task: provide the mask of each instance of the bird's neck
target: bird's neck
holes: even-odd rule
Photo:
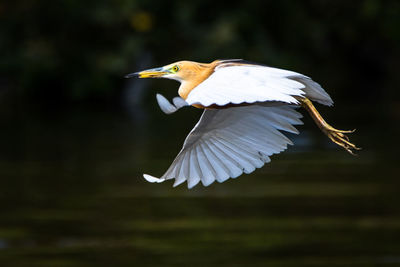
[[[178,92],[181,97],[186,100],[186,99],[191,91],[197,86],[205,80],[213,73],[216,66],[217,66],[217,62],[215,61],[213,62],[208,64],[200,63],[196,64],[191,71],[189,71],[186,75],[185,79],[182,79]]]

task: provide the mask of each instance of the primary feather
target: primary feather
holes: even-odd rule
[[[250,173],[270,161],[269,157],[286,149],[288,144],[292,144],[290,140],[278,130],[295,133],[299,133],[292,125],[301,124],[301,114],[288,105],[272,107],[265,104],[257,104],[248,106],[225,109],[206,109],[195,127],[189,134],[185,141],[182,149],[164,175],[160,179],[146,174],[145,178],[151,182],[160,182],[170,179],[175,179],[174,187],[186,181],[190,189],[201,181],[205,187],[216,181],[222,182],[230,178],[235,178],[243,173]]]

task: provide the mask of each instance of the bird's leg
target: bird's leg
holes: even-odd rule
[[[352,133],[356,130],[340,130],[336,129],[331,126],[325,121],[312,103],[309,99],[304,97],[305,98],[297,98],[301,103],[302,107],[306,109],[309,113],[320,129],[329,137],[331,141],[344,148],[345,150],[354,155],[354,150],[361,150],[352,143],[350,142],[348,137],[344,134]]]

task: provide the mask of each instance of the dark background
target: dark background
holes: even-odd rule
[[[282,266],[311,266],[346,265],[375,266],[400,264],[400,215],[398,142],[400,114],[399,90],[400,30],[400,2],[371,0],[359,1],[232,1],[224,3],[215,1],[102,1],[21,0],[0,2],[0,257],[1,266]],[[305,126],[299,126],[300,136],[291,136],[295,144],[284,153],[273,157],[271,163],[252,174],[205,188],[200,185],[190,191],[184,186],[172,188],[171,183],[149,184],[142,179],[142,172],[161,176],[178,152],[186,135],[199,118],[201,111],[188,107],[170,116],[163,114],[156,104],[155,93],[161,93],[171,98],[177,95],[178,84],[174,81],[123,79],[125,74],[147,68],[161,66],[183,59],[204,62],[228,58],[241,58],[306,74],[321,84],[335,100],[334,108],[317,107],[333,126],[342,129],[357,129],[350,139],[363,148],[355,158],[328,141],[303,111]]]

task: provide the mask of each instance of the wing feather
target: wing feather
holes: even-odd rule
[[[291,142],[280,130],[297,133],[293,125],[300,124],[301,115],[288,105],[275,106],[271,107],[261,104],[256,104],[247,106],[224,109],[206,109],[203,113],[200,120],[189,134],[185,141],[182,149],[164,175],[160,178],[146,175],[146,179],[151,182],[160,182],[170,179],[175,179],[174,187],[186,181],[190,189],[201,181],[204,186],[211,185],[214,181],[223,182],[230,178],[235,178],[244,173],[250,173],[259,168],[270,161],[270,156],[286,149]]]
[[[174,97],[173,100],[173,104],[170,103],[168,99],[166,99],[163,95],[159,94],[156,94],[156,99],[159,106],[162,111],[167,114],[171,114],[175,112],[179,109],[183,107],[188,106],[188,104],[183,98],[179,97]]]
[[[182,159],[179,161],[178,162],[179,166],[176,171],[177,171],[177,175],[175,178],[174,186],[176,186],[184,182],[188,176],[186,176],[187,172],[186,169],[188,165],[188,155],[189,154],[186,153],[182,154]]]
[[[206,148],[206,154],[212,164],[213,167],[217,175],[216,174],[215,178],[218,182],[222,182],[226,180],[231,176],[232,176],[231,171],[225,165],[222,160],[223,158],[216,150],[213,146],[212,144],[208,144],[208,142],[204,140],[204,148]]]
[[[199,183],[202,176],[197,157],[197,153],[195,147],[193,148],[195,149],[189,150],[191,151],[187,153],[190,154],[190,159],[189,174],[185,177],[190,177],[192,178],[188,180],[188,187],[191,188],[195,186],[195,185]]]
[[[214,139],[214,144],[224,153],[231,159],[231,162],[235,163],[236,166],[240,168],[243,172],[250,173],[255,169],[253,165],[251,163],[247,158],[246,156],[242,155],[239,154],[235,149],[230,146],[226,144],[225,145],[219,137],[218,139]]]
[[[228,153],[222,149],[220,147],[213,139],[214,138],[210,138],[210,141],[209,145],[213,150],[216,154],[219,159],[221,159],[223,165],[228,172],[230,177],[235,178],[241,174],[242,173],[242,169],[240,163],[239,163],[230,155],[228,155]]]
[[[164,96],[160,94],[156,94],[156,99],[158,103],[160,108],[163,112],[167,114],[171,114],[177,111],[177,110],[176,106],[172,105]]]
[[[201,179],[202,177],[201,181],[204,186],[208,186],[209,185],[215,181],[215,177],[216,175],[213,167],[210,163],[207,157],[206,157],[201,149],[201,143],[199,143],[193,150],[197,156],[197,166],[199,169]]]
[[[226,146],[236,154],[239,154],[238,157],[242,157],[244,158],[248,161],[251,166],[252,169],[254,167],[259,168],[263,166],[263,165],[261,161],[255,154],[255,153],[254,149],[249,149],[249,147],[245,147],[243,146],[243,142],[238,136],[231,141],[230,142],[226,136],[220,136],[219,138],[219,142]]]
[[[229,63],[224,63],[214,69],[214,73],[192,90],[188,95],[186,101],[189,105],[198,104],[205,106],[216,105],[223,106],[229,104],[251,103],[273,101],[282,102],[290,104],[298,104],[295,96],[305,96],[320,103],[327,105],[331,105],[333,101],[321,86],[308,77],[298,73],[290,71],[258,65],[233,65]]]
[[[269,155],[273,154],[269,151],[273,151],[271,144],[262,140],[255,140],[251,137],[245,137],[234,135],[233,133],[227,132],[226,131],[225,136],[228,138],[236,138],[238,137],[242,142],[244,146],[248,146],[252,147],[256,150],[257,154],[262,153],[268,155],[269,153]]]

